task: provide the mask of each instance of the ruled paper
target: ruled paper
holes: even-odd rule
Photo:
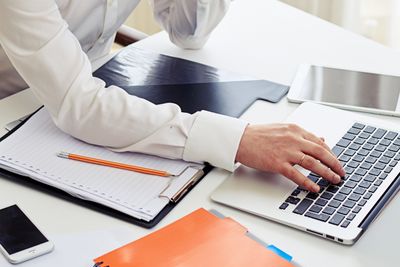
[[[159,197],[159,194],[174,183],[183,184],[200,170],[204,165],[190,163],[180,160],[171,160],[143,154],[126,152],[122,153],[113,152],[103,147],[91,145],[76,139],[64,133],[55,126],[46,110],[42,108],[17,131],[0,143],[0,167],[31,177],[39,181],[61,189],[77,197],[87,200],[94,201],[118,210],[134,217],[148,221],[154,218],[168,203],[168,199]],[[179,174],[189,166],[191,167],[177,178],[162,177],[140,173],[60,158],[56,154],[61,151],[130,164],[166,171],[173,174]]]

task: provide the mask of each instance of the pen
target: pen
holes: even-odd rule
[[[102,159],[94,158],[81,155],[64,152],[59,152],[61,153],[57,153],[57,156],[61,158],[69,159],[88,163],[100,165],[110,167],[127,170],[145,174],[160,176],[165,177],[176,176],[166,171],[165,171],[147,168],[139,166],[122,163],[104,160]]]

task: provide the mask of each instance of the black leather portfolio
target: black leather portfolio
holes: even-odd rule
[[[205,110],[235,117],[240,116],[255,100],[260,99],[272,102],[278,102],[287,92],[289,88],[287,86],[234,73],[191,61],[164,55],[137,48],[133,46],[127,46],[111,60],[95,72],[95,76],[105,81],[107,86],[114,85],[121,87],[130,94],[146,99],[156,104],[171,102],[179,105],[184,112],[193,113],[201,110]]]

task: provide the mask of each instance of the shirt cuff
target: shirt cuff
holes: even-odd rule
[[[201,111],[194,122],[189,134],[185,147],[183,155],[183,160],[197,162],[204,161],[208,162],[212,165],[218,167],[231,171],[233,171],[235,166],[235,160],[237,151],[244,131],[248,123],[242,120],[206,111]]]

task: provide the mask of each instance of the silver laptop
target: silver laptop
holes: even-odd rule
[[[291,115],[288,121],[297,124],[319,136],[323,137],[344,166],[347,174],[343,181],[338,185],[332,185],[316,175],[298,166],[296,167],[320,186],[322,190],[318,193],[310,193],[284,177],[277,174],[259,172],[241,165],[212,194],[212,200],[301,230],[340,243],[350,245],[356,242],[383,208],[398,191],[400,183],[400,125],[393,124],[367,116],[312,103],[304,103]]]

